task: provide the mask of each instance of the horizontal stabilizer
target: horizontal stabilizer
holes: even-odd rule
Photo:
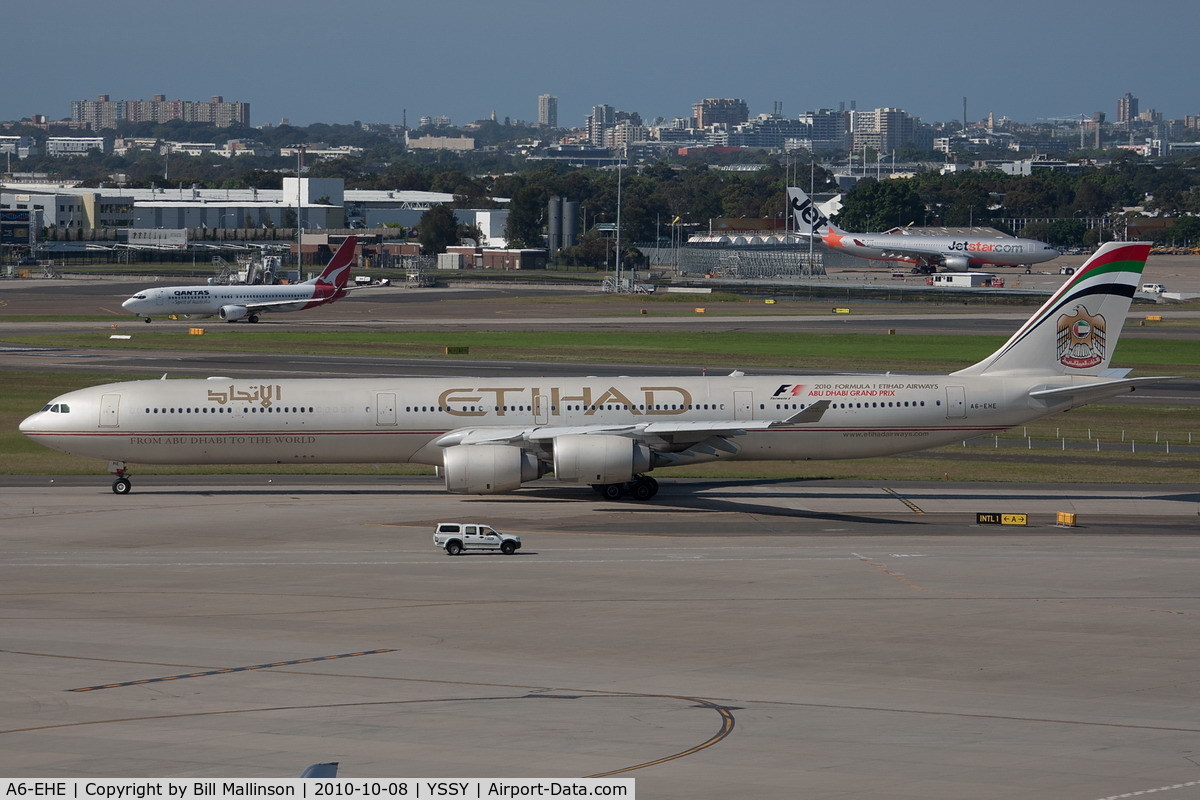
[[[1176,376],[1158,376],[1099,382],[1049,389],[1036,390],[1029,393],[1031,398],[1054,402],[1068,400],[1077,405],[1135,391],[1137,386],[1175,380]]]

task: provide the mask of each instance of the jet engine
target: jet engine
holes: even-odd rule
[[[507,445],[456,445],[445,449],[443,456],[443,471],[446,491],[459,494],[491,494],[507,492],[519,488],[522,482],[536,479],[542,475],[541,465],[536,457],[518,447]]]
[[[558,480],[576,483],[601,484],[612,484],[630,481],[634,475],[650,469],[650,452],[647,446],[627,437],[612,435],[571,434],[556,437],[553,442],[555,476]]]
[[[223,306],[219,309],[218,314],[221,319],[225,321],[235,321],[246,317],[248,313],[248,308],[241,306],[232,304]]]
[[[968,271],[971,262],[967,256],[953,255],[943,256],[943,262],[946,270],[962,272]]]

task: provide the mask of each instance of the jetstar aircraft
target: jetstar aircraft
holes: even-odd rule
[[[1010,237],[981,239],[939,235],[850,233],[840,229],[816,206],[803,190],[795,187],[788,187],[788,199],[799,235],[817,237],[829,248],[867,259],[904,261],[915,264],[919,272],[934,272],[940,267],[950,271],[966,271],[969,267],[986,265],[1025,266],[1052,260],[1061,254],[1058,250],[1040,241]]]
[[[126,461],[153,464],[276,464],[413,462],[437,466],[450,493],[506,493],[551,472],[561,482],[590,485],[607,498],[650,499],[659,485],[647,472],[667,467],[723,460],[790,460],[877,457],[935,447],[997,432],[1166,378],[1133,378],[1108,366],[1150,249],[1149,243],[1105,243],[1002,347],[979,363],[948,375],[804,375],[630,378],[532,378],[194,379],[135,381],[97,386],[59,395],[21,423],[20,430],[33,440],[63,452],[109,460],[116,494],[131,491]]]
[[[218,285],[159,287],[142,290],[122,303],[122,307],[150,322],[152,316],[178,315],[189,318],[218,316],[223,320],[231,322],[243,319],[253,323],[258,321],[260,313],[304,310],[337,301],[354,288],[367,288],[347,285],[357,241],[357,236],[347,236],[321,274],[309,281],[290,285]],[[386,280],[369,286],[388,285]]]

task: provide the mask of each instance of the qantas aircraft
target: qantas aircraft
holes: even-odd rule
[[[449,492],[476,494],[506,493],[551,472],[559,482],[590,485],[606,498],[650,499],[659,488],[650,470],[720,460],[793,460],[874,457],[925,449],[993,433],[1166,378],[1127,378],[1128,370],[1109,370],[1109,363],[1146,260],[1149,243],[1106,243],[998,350],[978,363],[948,375],[803,375],[798,373],[753,377],[739,372],[717,377],[526,378],[188,379],[134,381],[85,388],[56,397],[21,423],[20,430],[35,441],[64,452],[109,460],[114,493],[130,492],[127,462],[154,464],[277,464],[414,462],[436,466]]]
[[[797,234],[819,238],[829,249],[840,250],[857,257],[875,260],[895,260],[915,263],[919,271],[930,272],[940,267],[950,271],[966,271],[969,267],[985,265],[1024,266],[1051,260],[1059,256],[1059,251],[1040,241],[1010,237],[979,239],[939,235],[849,233],[835,226],[800,188],[788,187],[788,198],[794,217]]]
[[[306,282],[289,285],[244,286],[240,285],[184,286],[150,288],[139,292],[122,303],[122,307],[149,322],[152,316],[178,315],[189,318],[218,316],[223,320],[231,322],[243,319],[253,323],[258,321],[260,313],[304,310],[339,300],[354,288],[347,283],[358,237],[348,235],[320,275]],[[388,285],[383,281],[372,286]]]

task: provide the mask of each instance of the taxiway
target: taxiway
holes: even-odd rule
[[[1196,783],[1196,642],[1196,487],[960,485],[938,483],[666,481],[654,506],[604,502],[584,491],[546,486],[504,497],[454,497],[426,478],[140,477],[134,494],[117,497],[96,478],[8,480],[0,495],[3,659],[0,773],[10,777],[291,777],[313,761],[340,761],[344,776],[635,777],[641,797],[1054,798],[1088,800]],[[448,556],[431,545],[432,524],[445,519],[478,519],[524,536],[519,554]],[[1029,527],[976,526],[975,511],[1027,512]],[[1055,528],[1056,511],[1077,512],[1078,528]]]

